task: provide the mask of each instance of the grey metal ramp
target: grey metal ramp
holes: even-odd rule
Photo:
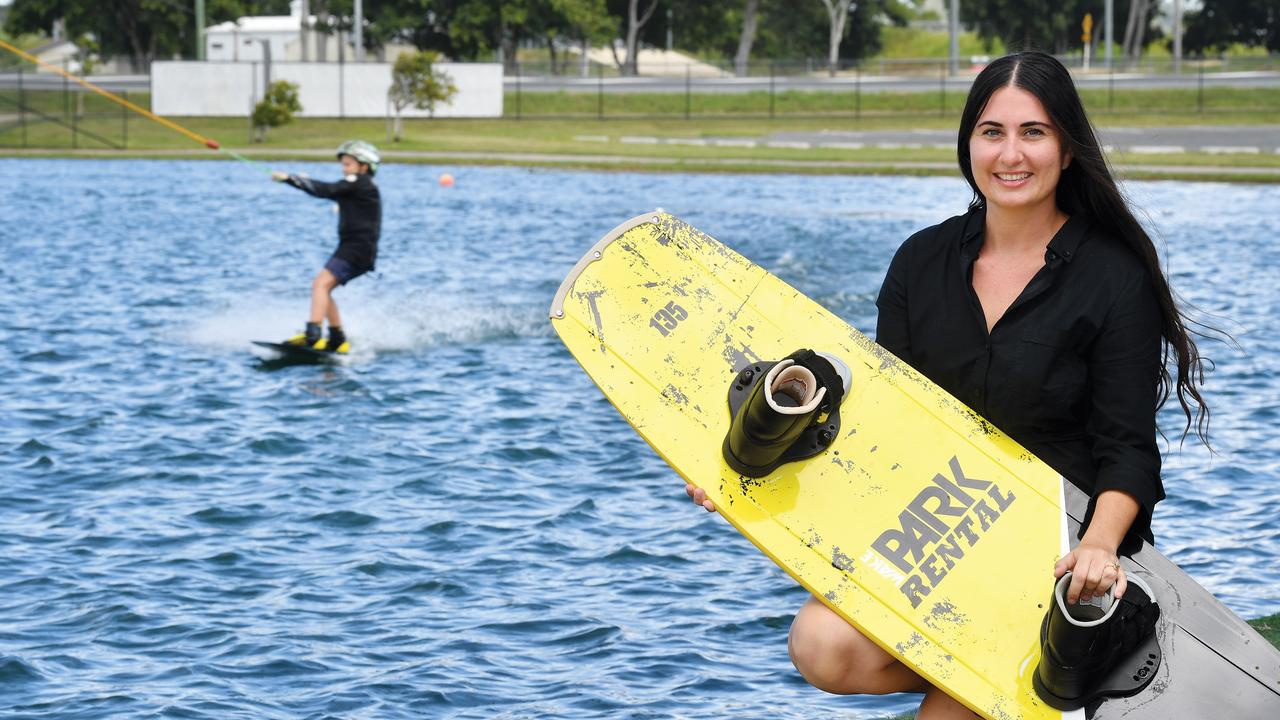
[[[1136,572],[1152,586],[1162,613],[1156,632],[1164,657],[1150,686],[1131,698],[1107,699],[1085,713],[1095,720],[1244,720],[1280,718],[1280,651],[1199,584],[1153,547],[1145,543],[1132,557],[1122,559],[1128,573]],[[1071,537],[1074,543],[1089,497],[1067,483],[1067,508]]]

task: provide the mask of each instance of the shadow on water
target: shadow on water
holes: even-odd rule
[[[265,372],[273,372],[299,366],[318,366],[325,367],[340,366],[342,361],[333,359],[298,357],[283,356],[270,358],[255,358],[254,369]]]

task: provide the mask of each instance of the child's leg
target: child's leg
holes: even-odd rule
[[[326,268],[322,268],[313,280],[311,302],[310,323],[321,324],[327,316],[331,318],[338,316],[336,306],[330,311],[332,304],[331,291],[339,282],[332,272]]]
[[[330,328],[341,328],[342,322],[338,307],[336,301],[330,294],[329,299],[328,307],[326,315]]]

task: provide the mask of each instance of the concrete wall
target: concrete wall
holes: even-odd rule
[[[260,63],[173,62],[153,62],[152,67],[152,110],[161,115],[198,116],[246,116],[264,93],[264,66]],[[391,83],[391,65],[384,63],[303,63],[277,62],[270,66],[270,80],[285,80],[298,84],[303,117],[385,117],[391,110],[387,101],[387,93]],[[435,66],[451,77],[458,90],[451,104],[437,106],[435,117],[501,117],[503,110],[503,67],[496,63],[440,63]],[[408,108],[402,113],[406,117],[427,117],[427,111]]]

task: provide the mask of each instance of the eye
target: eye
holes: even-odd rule
[[[1046,134],[1042,128],[1035,127],[1027,128],[1025,135],[1036,137],[1045,136]]]
[[[987,127],[980,132],[981,136],[988,137],[996,137],[1000,135],[1000,130],[996,128],[992,127]]]

